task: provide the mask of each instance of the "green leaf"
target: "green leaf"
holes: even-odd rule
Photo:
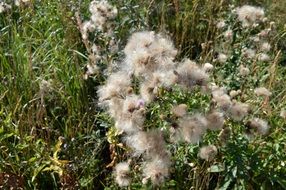
[[[33,173],[32,180],[33,183],[34,181],[38,175],[43,169],[43,168],[47,166],[45,165],[41,165],[41,166],[36,168]]]
[[[216,164],[218,165],[212,165],[212,166],[208,168],[208,172],[215,173],[221,172],[225,170],[225,169],[224,165],[220,164]]]
[[[229,186],[232,181],[231,177],[230,179],[229,179],[224,183],[222,187],[219,188],[219,190],[227,190]]]

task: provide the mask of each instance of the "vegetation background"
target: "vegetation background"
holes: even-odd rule
[[[90,0],[32,0],[25,6],[12,6],[11,10],[0,14],[0,189],[8,189],[12,187],[19,189],[118,189],[112,175],[113,167],[107,167],[112,161],[112,152],[122,153],[122,148],[111,145],[119,143],[118,137],[113,137],[110,131],[112,123],[107,114],[97,107],[97,87],[104,82],[106,75],[97,75],[84,80],[88,53],[82,41],[75,15],[79,11],[83,20],[89,17],[88,7]],[[286,106],[286,90],[285,86],[286,76],[286,47],[285,34],[286,0],[235,0],[231,1],[221,0],[110,0],[118,9],[115,32],[119,45],[119,49],[123,49],[129,36],[135,31],[148,30],[168,33],[179,51],[178,58],[183,57],[197,59],[205,53],[201,47],[202,42],[215,41],[217,35],[216,24],[228,8],[229,3],[238,6],[246,4],[264,7],[267,17],[276,23],[277,34],[272,40],[271,44],[275,44],[275,52],[281,51],[278,62],[275,66],[275,79],[271,86],[273,94],[271,102],[271,111],[266,113],[273,128],[270,136],[254,145],[233,141],[224,152],[225,156],[219,156],[215,163],[223,163],[227,165],[223,170],[218,164],[210,169],[210,164],[197,159],[198,145],[183,145],[176,152],[175,171],[170,178],[160,189],[286,189],[286,148],[285,121],[278,117],[281,109]],[[136,179],[129,189],[152,189],[152,187],[141,186],[140,179]],[[120,53],[113,55],[105,55],[111,60],[121,60],[124,54]],[[205,102],[199,103],[188,100],[190,105],[202,106]],[[196,169],[190,167],[187,163],[195,163]],[[108,62],[103,62],[102,66],[108,65]],[[205,140],[213,138],[211,134]],[[167,97],[171,99],[181,97]]]

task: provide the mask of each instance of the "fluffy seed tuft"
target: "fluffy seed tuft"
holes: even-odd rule
[[[202,159],[209,161],[213,160],[217,154],[218,151],[217,150],[216,146],[212,145],[208,145],[210,146],[205,146],[200,149],[198,156]]]

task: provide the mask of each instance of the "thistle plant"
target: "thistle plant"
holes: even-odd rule
[[[269,134],[270,126],[265,119],[260,118],[259,109],[253,109],[252,97],[246,95],[251,91],[257,95],[266,98],[271,97],[271,92],[264,87],[258,87],[254,89],[247,89],[253,86],[254,80],[248,76],[256,69],[255,64],[263,64],[271,59],[267,53],[271,50],[271,46],[267,41],[267,36],[271,35],[274,26],[271,22],[266,29],[262,29],[268,22],[264,15],[264,9],[250,6],[243,6],[232,10],[228,21],[219,21],[217,26],[222,35],[219,35],[214,48],[220,47],[224,51],[218,53],[217,58],[205,63],[201,60],[207,61],[210,57],[200,57],[200,63],[186,58],[176,60],[177,51],[169,37],[163,34],[150,31],[137,32],[131,35],[124,49],[125,59],[118,63],[117,68],[107,79],[106,84],[98,88],[99,104],[109,113],[114,122],[114,126],[127,151],[127,155],[119,157],[126,160],[117,164],[115,172],[116,181],[120,187],[128,186],[133,182],[130,167],[138,167],[137,162],[141,163],[139,168],[142,184],[160,185],[171,176],[175,154],[169,147],[179,147],[181,142],[192,144],[197,144],[201,147],[197,154],[199,158],[209,162],[213,161],[222,147],[227,146],[227,142],[232,133],[241,133],[242,138],[251,140],[258,136],[262,137]],[[195,109],[188,105],[188,101],[192,100],[195,96],[204,97],[209,101],[204,109],[200,108]],[[162,114],[163,125],[156,123],[152,111],[155,105],[162,107]],[[217,140],[211,140],[215,144],[201,145],[204,135],[216,130]],[[168,96],[178,96],[178,93],[187,98],[180,100],[180,104],[168,101]],[[229,75],[223,82],[219,77]],[[234,129],[235,125],[241,125],[240,130]],[[237,78],[243,81],[233,84]],[[202,97],[197,100],[202,102]]]
[[[115,53],[117,49],[117,45],[115,41],[114,33],[113,20],[117,14],[117,8],[111,5],[107,1],[92,1],[89,6],[89,11],[91,15],[89,20],[83,22],[78,11],[76,14],[77,23],[81,34],[82,40],[85,46],[88,53],[88,62],[86,67],[86,71],[84,75],[84,79],[88,79],[89,77],[94,75],[100,71],[104,69],[98,67],[100,61],[102,63],[110,61],[109,57],[112,56],[112,53]]]

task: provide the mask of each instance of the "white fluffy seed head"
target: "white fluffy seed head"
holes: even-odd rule
[[[264,10],[262,8],[246,5],[243,6],[236,9],[236,12],[238,16],[238,20],[241,22],[243,27],[250,27],[254,25],[252,24],[257,24],[257,23],[262,21],[264,17]]]
[[[239,69],[239,73],[241,76],[245,76],[249,75],[250,71],[249,68],[242,65],[240,65]]]
[[[221,29],[225,27],[226,25],[225,21],[223,20],[222,20],[218,22],[216,26],[218,29]]]
[[[221,112],[217,111],[213,111],[206,115],[207,123],[207,128],[211,130],[221,130],[223,128],[224,122],[224,114]]]
[[[229,94],[231,98],[235,98],[237,96],[241,94],[241,90],[231,90]]]
[[[177,128],[179,134],[178,137],[181,138],[177,140],[182,140],[187,142],[190,143],[194,143],[192,144],[198,143],[201,139],[202,135],[205,133],[207,125],[208,124],[206,118],[199,114],[195,114],[197,115],[189,116],[185,117],[179,120],[179,124],[178,129]]]
[[[268,55],[265,53],[260,53],[258,56],[258,60],[264,62],[271,60],[270,59],[269,55]]]
[[[172,112],[174,116],[179,117],[179,118],[185,116],[187,113],[187,105],[185,104],[181,104],[177,105],[173,107],[171,112]]]
[[[152,102],[157,95],[158,95],[158,91],[161,85],[161,79],[159,75],[153,74],[151,76],[142,83],[141,82],[140,89],[140,94],[142,98],[143,98],[146,103],[148,103]]]
[[[223,111],[227,111],[230,107],[232,104],[230,96],[226,94],[226,89],[223,87],[219,87],[215,85],[211,87],[212,95],[212,101],[214,101],[219,108]]]
[[[271,45],[267,42],[263,42],[265,43],[262,43],[260,48],[261,50],[261,51],[265,52],[269,52],[271,48]]]
[[[116,122],[115,121],[115,126],[120,132],[133,133],[134,133],[142,129],[144,121],[145,121],[145,116],[144,101],[139,98],[138,96],[133,95],[131,96],[127,96],[125,100],[123,100],[122,109],[121,113],[119,114],[117,118],[115,118]]]
[[[129,94],[130,90],[131,82],[130,76],[124,72],[120,72],[122,71],[115,73],[114,73],[108,77],[107,81],[105,85],[101,86],[97,92],[99,97],[99,101],[102,102],[107,101],[105,100],[110,100],[111,98],[118,97],[122,98],[122,99]]]
[[[89,10],[92,15],[91,16],[91,21],[92,23],[97,29],[102,30],[103,30],[109,26],[110,24],[107,23],[107,21],[114,18],[117,14],[117,8],[111,5],[105,0],[99,1],[95,0],[90,3]]]
[[[178,76],[175,74],[173,69],[167,70],[161,70],[161,69],[156,71],[152,74],[153,76],[154,77],[158,78],[159,82],[160,82],[160,86],[166,87],[168,87],[166,88],[171,87],[176,84],[178,80]]]
[[[201,86],[206,86],[208,82],[209,78],[208,74],[198,65],[194,62],[188,59],[186,59],[177,67],[176,72],[175,72],[178,77],[178,84],[179,84],[185,88],[192,90],[196,85]]]
[[[0,4],[0,13],[2,13],[6,11],[7,11],[12,8],[11,5],[10,5],[6,3],[1,1]]]
[[[240,121],[245,117],[248,115],[249,111],[249,105],[244,103],[238,102],[234,102],[230,109],[229,109],[228,113],[231,118],[236,121]]]
[[[151,130],[147,132],[141,131],[137,132],[126,137],[125,140],[127,145],[132,148],[134,157],[135,156],[139,156],[143,154],[144,153],[146,157],[151,158],[159,155],[163,157],[168,155],[168,154],[165,148],[165,142],[162,133],[158,130]]]
[[[170,161],[168,157],[163,158],[159,157],[156,157],[149,161],[144,164],[143,173],[144,176],[143,183],[146,183],[150,179],[153,185],[158,185],[164,182],[165,180],[169,175]]]
[[[137,32],[133,34],[132,35],[129,39],[127,44],[125,47],[124,52],[126,55],[130,55],[135,51],[138,49],[142,49],[140,48],[146,49],[152,44],[155,39],[155,33],[152,31],[143,31],[141,32]]]
[[[263,30],[257,34],[258,36],[264,38],[268,36],[271,31],[271,28],[268,28]]]
[[[267,97],[271,96],[272,93],[266,88],[264,87],[258,87],[260,88],[256,88],[254,91],[254,93],[258,96],[262,96]]]
[[[224,37],[228,40],[232,40],[233,35],[233,31],[230,29],[228,29],[228,30],[224,32]]]
[[[228,59],[227,55],[223,54],[224,53],[219,53],[218,56],[217,60],[221,63],[225,63],[227,60]]]
[[[268,122],[262,119],[258,118],[255,118],[247,122],[246,126],[248,127],[248,132],[252,132],[260,135],[266,135],[269,131],[270,125],[269,127]]]
[[[205,146],[201,148],[198,154],[198,156],[202,159],[209,161],[213,160],[217,154],[218,151],[217,150],[216,146],[212,145],[208,145],[210,146]]]
[[[127,145],[132,148],[134,157],[135,156],[139,156],[144,153],[144,152],[150,148],[151,148],[149,144],[148,143],[148,135],[147,133],[143,131],[140,131],[138,132],[128,136],[126,136],[125,140]]]
[[[203,66],[203,70],[206,72],[209,72],[213,70],[214,66],[213,65],[209,63],[205,63]]]
[[[118,163],[115,167],[114,173],[115,175],[115,180],[117,184],[121,187],[124,187],[129,185],[131,180],[130,179],[129,175],[130,171],[129,164],[126,162],[120,162],[122,163]]]
[[[286,110],[284,109],[282,109],[280,113],[280,117],[283,117],[281,118],[286,119]]]
[[[230,108],[232,103],[231,100],[230,96],[227,95],[227,94],[223,94],[220,96],[213,96],[213,100],[216,104],[222,111],[226,111]]]
[[[242,54],[244,57],[251,59],[255,57],[256,55],[256,51],[254,49],[246,48],[247,49],[243,49]]]
[[[145,31],[139,32],[133,34],[130,38],[124,50],[126,56],[125,63],[123,66],[125,69],[135,73],[136,76],[140,76],[149,77],[149,75],[159,70],[163,72],[167,72],[175,68],[175,63],[173,61],[177,53],[177,51],[174,46],[171,40],[164,36],[160,34],[155,34],[154,32]]]

